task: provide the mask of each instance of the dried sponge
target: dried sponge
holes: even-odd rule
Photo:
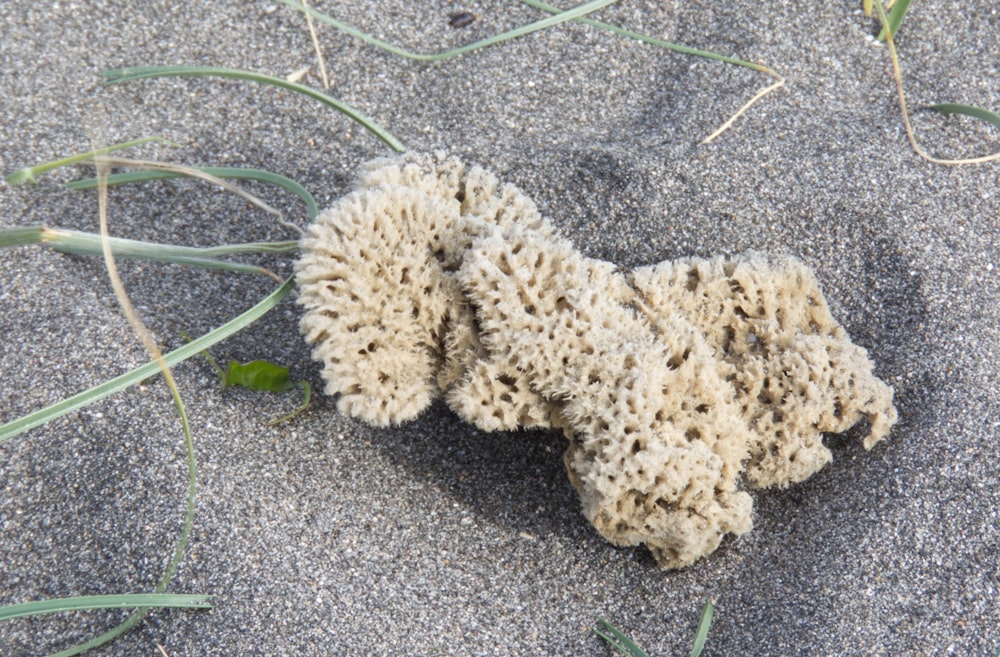
[[[339,395],[338,409],[380,427],[406,421],[417,416],[443,390],[449,390],[448,403],[464,418],[487,430],[556,426],[552,405],[535,393],[517,370],[483,360],[474,315],[462,295],[454,273],[475,237],[496,228],[518,225],[530,226],[544,235],[553,232],[529,198],[512,185],[501,186],[493,175],[441,153],[423,154],[410,153],[398,158],[376,160],[366,165],[355,191],[318,216],[301,243],[303,254],[296,266],[300,305],[306,310],[300,326],[323,369],[327,394]]]
[[[783,486],[806,479],[832,459],[829,451],[822,443],[822,432],[844,432],[866,416],[871,430],[864,443],[867,449],[883,438],[896,420],[892,389],[871,374],[872,365],[865,350],[851,343],[845,331],[833,318],[811,271],[795,258],[751,253],[728,259],[685,259],[635,270],[631,279],[649,312],[664,317],[681,315],[688,318],[706,338],[718,359],[736,368],[731,380],[744,419],[752,431],[745,477],[755,487]]]
[[[607,539],[618,545],[646,544],[663,567],[681,567],[714,550],[726,533],[741,534],[751,528],[751,498],[737,489],[741,462],[746,457],[747,429],[740,419],[712,353],[703,337],[681,319],[669,333],[657,333],[631,303],[634,293],[611,264],[583,257],[567,242],[516,229],[476,241],[459,274],[480,323],[483,344],[501,361],[516,363],[543,397],[562,402],[561,412],[572,439],[564,459],[571,479],[580,494],[585,515]]]
[[[853,344],[833,318],[810,270],[793,258],[752,253],[727,259],[685,259],[621,273],[613,264],[583,257],[552,228],[525,194],[482,170],[436,152],[374,161],[362,173],[357,189],[319,217],[302,242],[303,254],[297,266],[303,330],[340,410],[380,426],[412,419],[438,395],[462,417],[484,430],[560,427],[570,441],[563,460],[589,521],[616,545],[646,545],[663,568],[679,568],[715,550],[727,533],[742,534],[752,527],[752,499],[743,487],[786,486],[810,476],[831,459],[821,433],[844,431],[865,417],[871,425],[865,448],[884,438],[896,418],[891,389],[874,376],[866,352]]]
[[[387,186],[352,193],[317,218],[302,241],[303,255],[296,265],[300,304],[307,308],[300,325],[308,341],[314,344],[313,357],[323,363],[327,393],[340,395],[339,410],[380,426],[415,418],[437,395],[436,379],[442,356],[442,330],[454,304],[460,303],[460,291],[432,254],[440,235],[459,220],[457,204],[432,198],[405,187]]]

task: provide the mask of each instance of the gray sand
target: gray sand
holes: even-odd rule
[[[562,437],[552,433],[483,434],[465,425],[438,404],[413,424],[378,431],[337,414],[332,400],[320,397],[307,415],[273,429],[263,423],[294,408],[299,398],[220,389],[202,358],[176,368],[196,435],[201,489],[193,541],[169,590],[217,595],[213,612],[159,611],[100,655],[218,655],[610,655],[591,630],[597,617],[609,619],[655,656],[686,654],[704,601],[719,601],[707,655],[991,655],[1000,645],[1000,164],[950,168],[917,158],[904,136],[887,56],[857,2],[623,2],[597,15],[642,32],[769,64],[788,79],[785,88],[764,99],[710,146],[697,144],[768,80],[763,74],[635,43],[583,25],[566,25],[448,62],[424,64],[397,59],[323,26],[319,29],[336,96],[369,114],[413,149],[446,148],[522,187],[583,252],[630,266],[681,256],[767,250],[797,255],[814,268],[838,318],[895,390],[901,419],[888,441],[865,453],[855,432],[827,439],[836,461],[804,485],[756,494],[755,530],[684,571],[661,573],[645,550],[609,546],[585,521],[561,465]],[[180,145],[144,147],[140,156],[191,164],[261,167],[291,176],[327,203],[346,192],[357,166],[389,149],[342,116],[291,94],[236,81],[173,78],[102,89],[97,71],[130,64],[200,64],[236,67],[283,76],[315,61],[303,18],[277,2],[30,2],[0,2],[0,172],[87,149],[92,136],[107,143],[156,134]],[[0,604],[67,595],[150,591],[162,572],[181,524],[186,476],[182,439],[166,388],[156,379],[0,445]],[[146,360],[110,293],[101,262],[31,247],[0,252],[0,420],[7,421],[125,371]],[[962,4],[928,0],[914,4],[899,41],[905,82],[913,107],[950,100],[1000,110],[1000,8],[990,0]],[[193,246],[295,238],[270,216],[205,184],[166,182],[112,191],[113,234]],[[274,287],[270,279],[125,262],[122,273],[134,302],[160,341],[170,349],[243,311]],[[513,1],[326,1],[327,11],[389,41],[427,52],[459,45],[541,17]],[[95,231],[96,196],[60,186],[85,172],[63,170],[31,187],[0,186],[0,227],[37,223]],[[297,332],[297,309],[289,299],[264,320],[212,350],[218,359],[270,359],[319,386],[318,372]],[[109,611],[0,624],[0,655],[41,655],[100,633],[126,614]],[[1000,130],[921,111],[913,121],[926,150],[946,157],[1000,150]],[[301,223],[306,217],[294,197],[249,184]],[[460,31],[447,26],[448,13],[471,10],[478,20]],[[262,260],[287,276],[290,257]]]

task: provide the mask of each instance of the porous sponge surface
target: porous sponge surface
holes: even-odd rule
[[[317,219],[302,243],[303,255],[297,266],[303,330],[340,410],[379,426],[410,420],[439,395],[462,417],[485,431],[540,427],[561,428],[570,442],[563,459],[586,516],[603,536],[617,545],[646,545],[663,568],[680,568],[715,550],[726,534],[742,534],[752,527],[752,500],[745,487],[785,486],[809,477],[831,459],[821,433],[845,431],[864,417],[871,423],[866,448],[885,437],[896,418],[891,389],[873,375],[870,360],[833,318],[811,271],[794,258],[754,253],[728,258],[678,260],[623,273],[610,263],[584,257],[543,218],[526,194],[481,169],[437,153],[411,154],[366,164],[357,189]]]
[[[872,374],[872,365],[865,350],[855,345],[832,316],[812,272],[796,258],[751,252],[731,258],[685,259],[634,270],[631,280],[653,317],[686,316],[705,336],[717,359],[734,367],[731,383],[742,414],[751,431],[745,477],[753,487],[783,486],[806,479],[830,461],[832,455],[822,442],[822,432],[844,432],[866,416],[871,428],[864,444],[869,448],[884,437],[896,419],[891,389]]]
[[[487,349],[502,361],[516,363],[543,397],[563,401],[562,415],[571,431],[571,444],[564,458],[570,478],[581,497],[584,514],[607,539],[618,545],[647,544],[663,567],[681,567],[715,549],[726,533],[743,533],[751,527],[749,494],[735,490],[747,443],[746,426],[738,421],[727,387],[704,339],[689,325],[678,324],[670,335],[657,334],[631,303],[635,294],[611,264],[582,257],[567,241],[548,239],[529,230],[513,230],[476,241],[459,275],[476,310]]]
[[[318,216],[301,243],[302,255],[295,267],[301,305],[305,311],[300,327],[313,348],[313,359],[322,362],[327,394],[339,396],[338,409],[380,427],[413,419],[444,391],[449,405],[465,419],[488,431],[558,426],[554,405],[537,394],[517,369],[489,360],[480,343],[475,317],[454,275],[471,243],[482,234],[512,226],[528,226],[542,234],[552,234],[552,227],[541,217],[532,201],[514,186],[500,185],[494,175],[441,153],[408,153],[401,157],[374,160],[365,165],[355,190]]]
[[[300,324],[308,342],[314,344],[313,357],[322,362],[327,393],[339,395],[339,410],[379,426],[415,418],[437,394],[435,381],[441,356],[441,329],[460,293],[433,255],[435,230],[458,221],[457,205],[432,198],[405,187],[388,185],[376,189],[360,190],[342,199],[333,210],[320,214],[301,243],[305,254],[298,263],[296,276],[300,292],[299,301],[307,310]]]

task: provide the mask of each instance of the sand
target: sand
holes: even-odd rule
[[[770,79],[748,69],[665,51],[580,24],[565,25],[452,60],[430,64],[403,60],[320,25],[333,96],[365,112],[412,149],[447,149],[520,186],[583,252],[631,267],[676,257],[763,250],[795,255],[813,267],[837,317],[895,391],[901,419],[888,441],[865,453],[855,433],[828,438],[836,460],[804,485],[755,494],[755,529],[685,571],[662,573],[645,550],[613,548],[585,520],[561,465],[562,437],[553,433],[485,434],[463,424],[439,403],[414,423],[380,431],[339,415],[321,394],[306,415],[272,428],[264,423],[295,408],[300,397],[221,389],[213,369],[200,357],[175,368],[195,433],[199,470],[198,508],[192,539],[169,591],[216,595],[211,612],[158,611],[99,655],[248,655],[610,655],[590,629],[603,617],[630,634],[652,656],[686,654],[704,601],[718,601],[706,655],[994,655],[1000,636],[1000,164],[953,168],[922,161],[906,141],[885,46],[874,44],[875,25],[856,3],[691,3],[624,0],[596,16],[653,36],[768,64],[787,80],[711,144],[698,144]],[[324,206],[347,191],[360,163],[391,151],[342,115],[295,95],[238,81],[167,79],[103,88],[99,70],[152,63],[226,66],[283,76],[310,65],[304,83],[321,85],[305,20],[278,2],[127,2],[0,3],[0,173],[114,142],[157,134],[176,143],[145,145],[130,154],[177,163],[265,168],[298,179]],[[72,595],[152,591],[165,568],[182,522],[187,474],[182,435],[163,381],[158,378],[0,444],[0,604]],[[139,365],[147,358],[119,311],[100,261],[27,246],[0,252],[0,421],[8,421]],[[968,120],[920,110],[933,102],[963,102],[1000,111],[1000,9],[988,0],[963,5],[927,0],[913,5],[899,38],[903,76],[923,148],[944,158],[1000,151],[1000,130]],[[205,183],[171,181],[112,190],[111,233],[137,239],[199,246],[296,238],[271,216]],[[175,348],[245,310],[276,286],[270,278],[129,261],[121,273],[140,314],[166,348]],[[391,42],[427,53],[461,45],[543,16],[511,0],[321,3],[332,15]],[[70,168],[21,188],[0,184],[0,227],[34,224],[96,231],[96,196],[62,186],[87,172]],[[212,349],[216,360],[268,358],[319,388],[318,371],[297,331],[298,311],[290,298],[258,323]],[[25,619],[0,625],[0,655],[44,655],[107,630],[125,611]],[[262,185],[247,184],[299,225],[308,219],[295,197]],[[254,259],[288,276],[293,255]],[[474,12],[472,25],[452,29],[448,14]]]

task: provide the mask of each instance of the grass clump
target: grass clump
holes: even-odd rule
[[[898,101],[907,137],[914,151],[922,158],[935,164],[952,165],[980,164],[1000,160],[1000,152],[979,157],[955,159],[933,157],[923,149],[917,140],[911,124],[902,80],[902,76],[894,39],[896,32],[902,23],[905,14],[910,5],[910,0],[897,0],[892,7],[892,12],[888,14],[882,0],[865,0],[864,13],[872,15],[872,5],[882,25],[882,30],[879,35],[879,40],[884,40],[888,48],[893,69],[893,74],[897,89]],[[961,104],[944,103],[931,105],[929,109],[944,114],[958,114],[980,119],[1000,128],[1000,115],[980,108]]]
[[[617,628],[601,618],[598,622],[601,628],[593,630],[597,635],[609,643],[617,652],[626,657],[649,657],[649,655],[626,635]],[[715,610],[714,601],[709,601],[704,605],[695,634],[691,651],[689,657],[700,657],[704,648]]]

